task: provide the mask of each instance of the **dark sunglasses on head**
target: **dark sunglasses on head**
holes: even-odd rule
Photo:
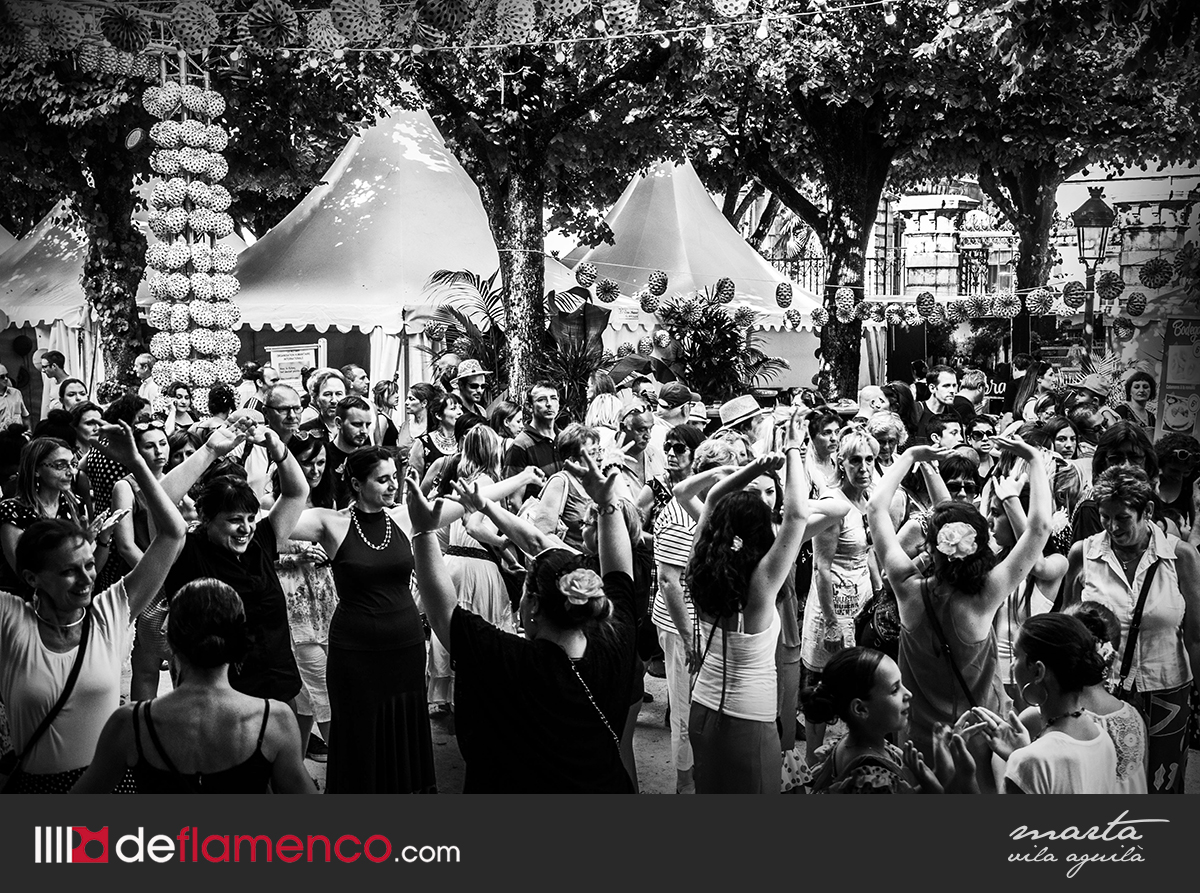
[[[664,443],[664,449],[678,456],[683,455],[689,451],[688,445],[678,442]]]
[[[1185,448],[1180,448],[1172,450],[1166,454],[1165,459],[1173,459],[1182,463],[1186,463],[1190,462],[1195,458],[1197,454],[1190,450]]]

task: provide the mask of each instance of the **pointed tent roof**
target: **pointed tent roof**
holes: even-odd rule
[[[18,240],[4,227],[0,225],[0,254],[4,254],[5,252],[16,244]]]
[[[57,203],[28,234],[0,256],[0,308],[10,324],[19,326],[49,324],[61,319],[77,325],[85,305],[81,277],[86,251],[86,237],[69,221],[70,207],[66,199]]]
[[[405,308],[420,303],[430,274],[439,269],[468,270],[487,276],[499,267],[499,259],[477,188],[447,147],[429,115],[423,111],[396,111],[350,140],[323,179],[289,215],[241,255],[236,274],[242,282],[238,302],[244,322],[255,328],[285,325],[368,329],[379,326],[392,335],[404,330]]]
[[[596,264],[599,274],[614,279],[626,294],[643,287],[651,270],[663,270],[669,277],[668,293],[686,292],[713,286],[724,275],[734,280],[738,299],[773,318],[782,316],[774,301],[776,285],[790,280],[759,255],[721,214],[704,187],[689,161],[679,165],[665,161],[633,180],[605,218],[614,235],[614,243],[596,246],[579,259]],[[793,305],[806,315],[817,306],[817,297],[793,283]]]

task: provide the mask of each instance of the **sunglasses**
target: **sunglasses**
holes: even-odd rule
[[[311,439],[327,440],[327,433],[323,428],[310,430],[300,430],[291,436],[299,442],[305,442]]]
[[[995,431],[987,430],[983,430],[983,431],[976,429],[969,434],[969,440],[981,440],[994,437],[996,433]]]
[[[78,469],[80,462],[76,459],[64,459],[51,462],[44,462],[41,466],[49,468],[55,471],[60,472],[70,469]]]
[[[979,491],[978,487],[973,481],[957,480],[946,481],[947,488],[950,493],[961,492],[967,495],[972,496],[977,495]]]
[[[145,432],[152,429],[165,430],[165,423],[156,419],[151,421],[135,423],[133,426],[134,430],[141,432]]]
[[[1172,450],[1166,454],[1165,458],[1175,460],[1184,463],[1189,463],[1198,455],[1191,450],[1182,448]]]
[[[690,449],[685,444],[678,442],[664,443],[664,449],[669,452],[673,453],[677,456],[681,456],[687,453]]]

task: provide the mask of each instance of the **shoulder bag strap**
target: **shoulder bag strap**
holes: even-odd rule
[[[72,693],[78,679],[85,656],[92,626],[92,613],[89,605],[84,621],[76,656],[60,696],[28,740],[13,764],[6,789],[20,772],[22,764],[37,743],[44,735],[63,708]]]
[[[951,667],[958,682],[972,708],[978,707],[978,703],[969,688],[956,662],[939,620],[934,610],[929,592],[928,577],[922,579],[922,596],[927,616],[940,646]]]
[[[1131,620],[1121,664],[1118,688],[1125,689],[1126,679],[1131,671],[1134,651],[1141,624],[1149,590],[1152,584],[1160,559],[1156,559],[1147,570]]]

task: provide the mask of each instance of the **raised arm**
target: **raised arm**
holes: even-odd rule
[[[730,465],[711,468],[692,475],[673,486],[673,495],[680,505],[695,522],[700,519],[703,509],[703,503],[699,497],[700,494],[737,470],[737,466]]]
[[[1028,515],[1028,525],[1011,550],[990,573],[984,590],[989,602],[998,607],[1032,571],[1050,535],[1053,499],[1045,462],[1040,450],[1027,443],[1017,434],[1010,437],[997,437],[996,442],[1000,448],[1026,460],[1030,489],[1030,509]]]
[[[879,562],[897,594],[901,595],[900,584],[917,574],[917,568],[904,549],[893,524],[890,512],[891,503],[904,478],[918,461],[936,461],[946,455],[945,451],[929,446],[915,445],[899,455],[887,470],[869,499],[867,517],[873,544]]]
[[[565,546],[564,542],[557,536],[545,533],[532,523],[510,512],[501,504],[484,496],[477,483],[473,483],[468,487],[456,481],[454,486],[458,499],[465,511],[482,513],[524,554],[533,556],[549,548],[561,548]]]
[[[128,483],[122,479],[114,484],[110,503],[112,511],[129,510],[117,524],[113,532],[113,546],[122,559],[131,567],[135,566],[142,558],[143,553],[136,543],[132,510],[135,502],[133,492]]]
[[[214,462],[224,457],[245,440],[246,434],[245,428],[231,425],[223,425],[213,431],[206,442],[182,463],[165,475],[161,481],[161,486],[168,497],[176,504],[183,500],[191,488]]]
[[[412,531],[410,538],[414,554],[415,574],[426,616],[432,631],[449,653],[451,649],[451,621],[457,602],[457,595],[451,578],[444,561],[435,531],[444,524],[440,514],[447,503],[439,497],[431,504],[422,491],[415,470],[410,470],[405,480],[409,495],[407,506]]]
[[[622,474],[614,470],[606,477],[602,476],[594,460],[585,451],[582,463],[567,460],[566,465],[580,480],[585,490],[597,506],[598,520],[597,537],[598,541],[601,573],[620,572],[632,577],[633,573],[632,557],[633,553],[628,530],[620,503],[624,500],[631,500]]]
[[[772,545],[751,576],[747,606],[747,612],[774,610],[776,598],[787,577],[789,570],[794,567],[802,544],[808,516],[807,479],[804,469],[802,425],[798,424],[798,413],[789,422],[784,434],[785,475],[781,525]]]
[[[251,435],[252,442],[265,448],[271,461],[276,465],[280,492],[268,514],[277,538],[281,543],[289,538],[305,509],[309,488],[306,477],[299,463],[273,430],[260,425]]]
[[[785,463],[784,457],[776,452],[753,460],[716,484],[710,489],[704,503],[703,509],[697,523],[694,535],[694,542],[698,539],[702,531],[707,524],[714,507],[724,496],[741,490],[758,477],[783,468]]]
[[[135,446],[132,430],[126,422],[119,425],[102,425],[97,447],[105,455],[129,468],[145,499],[155,535],[139,561],[124,579],[131,617],[138,615],[161,589],[170,569],[181,550],[186,532],[186,526],[174,503],[164,491]]]

